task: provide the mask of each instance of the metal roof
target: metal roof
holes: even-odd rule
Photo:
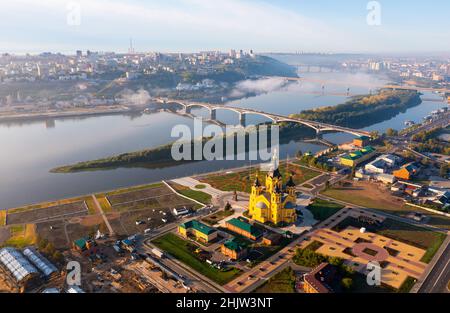
[[[33,248],[31,247],[27,247],[29,248],[24,249],[23,253],[31,262],[34,265],[46,276],[50,276],[52,273],[57,272],[57,268],[47,259],[41,254]]]
[[[21,281],[30,275],[34,274],[38,274],[38,270],[24,257],[22,253],[13,248],[7,247],[0,250],[0,261],[10,272],[16,279],[19,283]]]
[[[185,223],[181,224],[180,223],[180,227],[187,229],[189,229],[191,228],[202,233],[206,235],[209,235],[215,232],[216,232],[216,230],[196,220],[192,220]]]

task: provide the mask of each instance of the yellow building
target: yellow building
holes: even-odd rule
[[[354,167],[363,162],[373,157],[377,152],[374,148],[370,146],[367,146],[359,150],[351,152],[341,157],[340,160],[341,165],[352,167]]]
[[[192,220],[185,223],[180,224],[178,229],[179,234],[186,238],[189,236],[193,236],[197,240],[207,243],[217,238],[217,230],[210,227],[196,220]]]
[[[249,214],[251,218],[262,223],[270,222],[276,225],[282,223],[290,224],[295,222],[297,218],[296,211],[296,199],[295,184],[291,176],[284,189],[282,182],[282,176],[277,168],[276,170],[269,172],[266,177],[265,187],[262,187],[257,177],[252,187],[249,205]]]

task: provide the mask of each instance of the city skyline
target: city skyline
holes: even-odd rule
[[[204,50],[226,50],[233,48],[253,49],[262,52],[299,51],[333,53],[402,53],[449,52],[450,45],[444,32],[436,32],[450,27],[450,22],[444,18],[450,4],[443,1],[434,1],[434,6],[426,5],[417,1],[399,1],[395,3],[380,1],[380,25],[371,26],[366,17],[373,11],[367,9],[369,1],[355,0],[338,3],[326,0],[316,4],[309,1],[244,1],[232,0],[220,3],[201,0],[146,1],[94,0],[65,1],[47,0],[34,1],[20,0],[2,4],[4,15],[0,20],[1,37],[0,52],[20,53],[37,53],[47,51],[67,53],[76,50],[92,50],[126,52],[132,37],[136,51],[189,52]]]

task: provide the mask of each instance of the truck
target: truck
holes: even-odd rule
[[[156,248],[153,248],[151,251],[154,255],[162,259],[163,257],[164,259],[164,252]]]

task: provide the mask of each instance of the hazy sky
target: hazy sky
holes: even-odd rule
[[[136,51],[185,51],[243,49],[253,49],[258,52],[282,51],[335,52],[403,52],[450,51],[450,0],[380,0],[381,10],[380,26],[370,26],[367,22],[369,1],[363,0],[188,0],[16,0],[2,0],[0,4],[0,51],[17,53],[50,51],[71,52],[75,50],[126,51],[129,45],[129,38],[132,36]],[[81,10],[78,19],[77,4]]]

